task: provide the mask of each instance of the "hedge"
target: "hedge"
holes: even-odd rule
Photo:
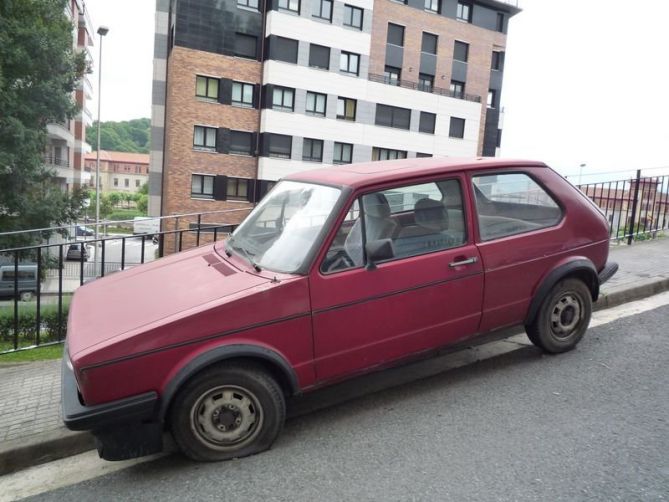
[[[20,312],[18,318],[18,330],[19,346],[36,343],[36,312]],[[57,310],[50,309],[41,313],[40,326],[41,324],[40,343],[50,342],[59,340],[59,323]],[[14,342],[14,320],[13,313],[9,315],[5,314],[0,315],[0,342]],[[68,307],[64,306],[60,323],[61,331],[61,339],[64,339],[67,327]]]

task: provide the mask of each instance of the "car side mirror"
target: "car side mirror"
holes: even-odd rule
[[[376,268],[376,263],[382,261],[390,259],[394,257],[394,253],[391,239],[379,239],[366,243],[365,248],[368,264],[367,269],[372,270]]]

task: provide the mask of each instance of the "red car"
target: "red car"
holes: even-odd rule
[[[314,170],[289,176],[273,188],[228,240],[177,254],[82,286],[71,303],[63,368],[63,417],[70,430],[91,430],[98,440],[100,456],[111,461],[161,451],[163,431],[170,430],[183,453],[196,460],[218,460],[245,456],[270,448],[283,427],[287,398],[503,327],[524,325],[531,341],[548,354],[572,350],[585,334],[600,285],[617,271],[617,264],[607,263],[609,234],[606,218],[584,195],[541,162],[481,159],[410,159]]]

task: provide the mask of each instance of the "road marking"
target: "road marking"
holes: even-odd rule
[[[116,462],[111,462],[100,459],[96,450],[84,453],[27,469],[0,477],[0,502],[8,502],[54,490],[118,471],[137,464],[153,460],[163,455],[163,454]]]
[[[65,487],[108,474],[145,462],[151,461],[167,454],[166,453],[119,462],[110,462],[99,459],[96,450],[75,456],[41,465],[0,477],[0,502],[12,501]],[[610,323],[623,318],[635,315],[664,306],[669,304],[669,291],[650,297],[593,313],[590,328]],[[524,334],[518,334],[501,341],[477,347],[480,352],[474,360],[482,360],[499,355],[499,351],[489,350],[495,344],[511,342],[521,347],[531,344]],[[458,367],[464,364],[457,364],[452,367]]]

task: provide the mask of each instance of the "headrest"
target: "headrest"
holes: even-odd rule
[[[364,210],[366,216],[376,218],[387,218],[391,215],[390,206],[385,196],[381,193],[373,193],[363,197]]]
[[[448,229],[448,225],[449,223],[447,210],[441,202],[427,198],[423,198],[416,202],[414,209],[414,218],[417,225],[435,231],[442,231]]]

